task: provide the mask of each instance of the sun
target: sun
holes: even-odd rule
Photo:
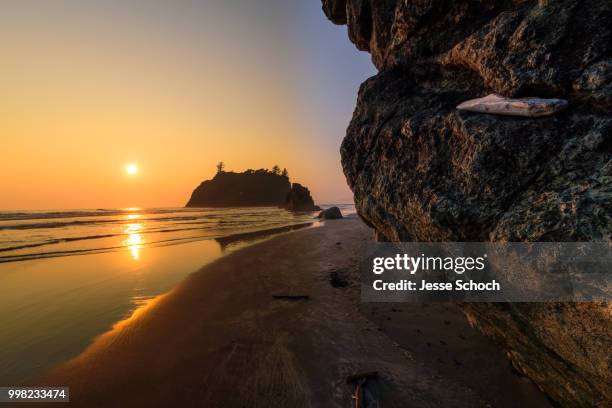
[[[130,175],[135,175],[138,171],[138,166],[135,164],[128,164],[126,167],[126,172]]]

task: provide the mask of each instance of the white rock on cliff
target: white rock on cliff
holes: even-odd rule
[[[565,99],[546,99],[534,97],[524,98],[506,98],[496,94],[491,94],[486,97],[468,100],[457,106],[458,110],[492,114],[512,116],[534,117],[549,116],[567,107],[568,103]]]

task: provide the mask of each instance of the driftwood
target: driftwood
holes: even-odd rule
[[[469,100],[464,102],[457,106],[458,110],[492,114],[529,117],[538,117],[551,115],[567,107],[568,103],[565,99],[546,99],[534,97],[524,98],[506,98],[493,93],[485,97]]]
[[[371,371],[369,372],[357,373],[346,377],[346,381],[349,385],[350,384],[356,381],[365,379],[378,377],[378,372],[376,371]]]
[[[378,371],[367,372],[359,373],[346,377],[346,381],[349,385],[355,383],[355,389],[352,398],[355,402],[355,408],[378,407],[378,404],[373,394],[365,389],[367,380],[369,379],[378,377]]]
[[[311,296],[307,295],[290,295],[276,294],[271,296],[275,299],[288,300],[309,300]]]

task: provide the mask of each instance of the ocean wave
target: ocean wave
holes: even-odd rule
[[[211,218],[215,219],[218,217],[213,217],[205,216],[201,217],[185,216],[180,216],[178,217],[161,217],[149,218],[127,219],[91,220],[80,220],[57,222],[48,222],[9,224],[4,224],[0,221],[0,230],[20,230],[35,229],[60,228],[74,226],[80,226],[102,224],[131,224],[137,222],[147,222],[151,221],[160,222],[185,221],[193,221],[207,219]],[[205,221],[200,222],[203,224],[208,223]]]
[[[220,213],[220,214],[233,212],[240,213],[244,215],[259,215],[265,213],[273,213],[279,210],[275,207],[258,207],[255,209],[252,207],[226,207],[222,208],[216,207],[187,208],[181,207],[176,208],[162,208],[140,209],[115,209],[71,210],[31,211],[0,211],[0,220],[20,220],[37,219],[60,218],[92,217],[99,216],[127,215],[132,214],[157,214],[180,213]]]
[[[226,237],[258,236],[256,232],[288,227],[294,225],[314,222],[312,213],[304,214],[296,214],[272,207],[262,207],[252,208],[237,207],[233,208],[190,208],[142,209],[138,210],[112,209],[18,212],[0,212],[0,263],[43,258],[86,254],[122,250],[131,246],[148,247],[209,239],[217,239],[219,243],[224,244],[235,239]]]

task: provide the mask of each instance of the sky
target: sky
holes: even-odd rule
[[[333,25],[322,14],[320,0],[60,0],[5,0],[0,18],[0,46],[4,52],[0,66],[0,210],[150,207],[184,206],[195,186],[214,175],[216,162],[225,161],[227,171],[279,167],[288,169],[291,179],[309,187],[317,204],[353,202],[340,165],[339,147],[354,108],[359,84],[376,72],[368,54],[357,51],[347,38],[346,27]],[[138,166],[134,175],[125,170],[129,164]]]

